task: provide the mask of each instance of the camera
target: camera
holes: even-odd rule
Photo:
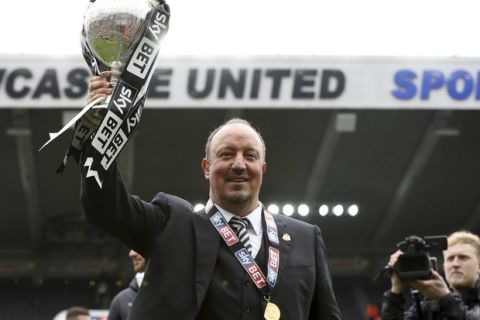
[[[429,252],[446,250],[448,246],[447,236],[431,236],[421,237],[413,235],[408,237],[403,241],[397,244],[397,248],[401,250],[404,254],[400,255],[397,261],[393,267],[393,271],[402,279],[421,279],[423,280],[431,278],[431,268],[436,269],[436,258],[430,256]]]

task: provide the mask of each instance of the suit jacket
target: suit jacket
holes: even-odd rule
[[[119,292],[113,299],[109,307],[108,320],[127,320],[132,306],[135,299],[137,295],[139,288],[136,277],[134,277],[130,283],[128,287]]]
[[[176,319],[181,320],[196,319],[206,295],[213,274],[218,251],[221,245],[225,245],[205,213],[194,213],[191,204],[181,198],[163,193],[158,193],[151,202],[146,202],[135,196],[129,194],[117,169],[111,167],[103,184],[103,189],[99,188],[94,180],[82,178],[81,199],[84,210],[89,221],[105,230],[122,241],[130,248],[140,253],[148,262],[146,274],[130,314],[130,320]],[[325,246],[318,227],[285,216],[275,215],[280,241],[280,264],[277,282],[271,296],[273,301],[280,307],[282,314],[281,320],[297,320],[310,319],[329,320],[340,319],[340,313],[333,291],[326,259]],[[281,239],[283,234],[288,234],[290,238]]]

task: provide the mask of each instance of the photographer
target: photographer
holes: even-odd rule
[[[453,291],[450,290],[447,284],[437,271],[432,268],[430,279],[424,280],[415,279],[407,280],[400,278],[394,271],[391,275],[391,290],[384,293],[382,308],[382,320],[399,319],[411,320],[422,319],[441,319],[450,320],[463,319],[467,320],[480,319],[480,283],[479,279],[480,267],[480,237],[466,231],[460,231],[452,234],[448,237],[448,248],[443,252],[444,260],[444,269],[447,281]],[[417,291],[424,297],[422,299],[414,302],[408,311],[404,312],[405,299],[404,294],[408,286]],[[389,266],[393,267],[403,252],[399,250],[390,257]]]

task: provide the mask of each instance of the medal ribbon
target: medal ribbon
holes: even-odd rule
[[[237,259],[256,286],[264,296],[269,296],[277,281],[279,268],[280,256],[277,226],[271,213],[263,209],[263,215],[265,222],[267,235],[269,244],[268,249],[267,276],[264,275],[261,269],[257,264],[252,256],[240,241],[234,230],[229,225],[224,217],[217,208],[213,207],[207,214],[211,222],[229,249]],[[267,289],[268,293],[263,291]]]

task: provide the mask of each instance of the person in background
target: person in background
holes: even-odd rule
[[[89,320],[91,319],[90,315],[89,310],[83,307],[75,306],[69,308],[66,313],[66,320]]]
[[[136,273],[134,277],[127,288],[124,289],[117,294],[112,301],[109,309],[108,320],[127,320],[129,314],[134,301],[137,295],[139,289],[143,280],[145,269],[146,263],[144,258],[139,254],[133,250],[129,250],[129,257],[131,258],[134,270]]]
[[[480,282],[479,278],[480,268],[480,238],[468,231],[459,231],[451,234],[448,238],[448,248],[443,253],[446,282],[436,270],[431,269],[432,277],[426,280],[413,280],[409,283],[399,277],[393,272],[391,278],[391,289],[384,294],[382,309],[382,320],[418,320],[422,319],[453,320],[480,320]],[[404,294],[408,285],[417,290],[423,297],[419,304],[415,303],[404,313],[405,300]],[[389,266],[394,266],[399,256],[404,253],[398,250],[390,258]]]

